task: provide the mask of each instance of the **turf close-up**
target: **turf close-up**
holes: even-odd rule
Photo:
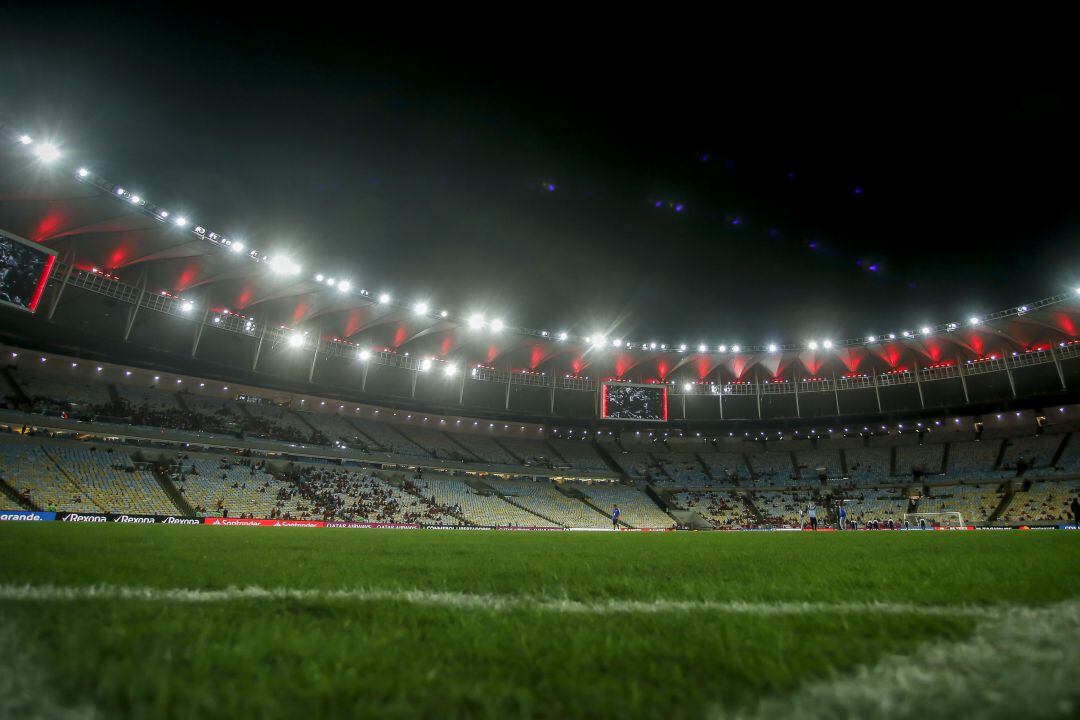
[[[1080,577],[1080,537],[1070,533],[692,533],[682,534],[387,531],[50,525],[1,525],[0,646],[3,714],[171,717],[340,715],[391,717],[840,717],[877,713],[918,718],[952,715],[1071,717],[1080,709]]]

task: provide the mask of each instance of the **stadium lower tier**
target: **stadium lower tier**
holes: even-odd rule
[[[821,525],[836,525],[841,505],[851,526],[902,526],[908,515],[958,515],[967,524],[995,525],[1059,524],[1071,520],[1071,504],[1080,497],[1080,479],[990,482],[971,484],[912,484],[883,487],[815,486],[779,490],[762,487],[670,490],[661,486],[605,481],[583,482],[482,474],[452,474],[413,467],[376,467],[269,459],[239,454],[163,451],[117,444],[9,434],[0,436],[0,485],[5,509],[54,510],[60,512],[239,517],[449,526],[610,529],[612,511],[618,506],[622,525],[629,528],[796,528],[808,526],[811,509]]]

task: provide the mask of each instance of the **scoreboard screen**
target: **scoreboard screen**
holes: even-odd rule
[[[601,417],[607,419],[646,421],[668,421],[668,404],[667,389],[666,385],[652,384],[604,383],[601,389]]]
[[[35,312],[56,259],[55,252],[0,229],[0,303]]]

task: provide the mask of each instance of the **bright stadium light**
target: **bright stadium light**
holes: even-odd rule
[[[775,353],[777,350],[777,345],[774,343],[770,343],[768,346],[768,351],[771,353]]]
[[[618,348],[622,346],[622,340],[618,338],[612,340],[612,346]]]
[[[334,278],[327,278],[325,282],[329,287],[335,287],[335,286],[337,282]]]
[[[699,344],[698,349],[698,353],[703,353],[707,352],[707,346],[704,344]]]
[[[875,343],[877,339],[876,336],[871,335],[866,339],[868,343]]]
[[[808,344],[808,348],[811,350],[816,350],[818,347],[818,343],[815,341],[810,341]]]
[[[351,283],[345,280],[343,280],[338,282],[338,288],[339,292],[344,293],[348,293],[351,288]]]
[[[50,143],[42,143],[34,147],[34,153],[41,161],[50,163],[58,159],[61,154],[57,147]]]
[[[134,195],[134,194],[130,197],[130,201],[134,204],[139,204],[141,203],[141,199],[139,195]]]
[[[83,178],[87,177],[90,173],[89,172],[86,168],[79,168],[77,172],[78,176],[82,178]]]
[[[930,327],[923,327],[920,332],[924,335],[930,335],[932,331]]]
[[[181,217],[177,217],[174,221],[177,226],[182,227],[186,227],[189,221],[185,217]]]
[[[692,390],[693,386],[692,383],[688,382],[684,384],[684,390],[688,392]]]
[[[429,310],[429,305],[425,302],[419,302],[415,304],[414,309],[415,314],[423,316],[428,314]]]
[[[194,307],[194,302],[189,300],[183,302],[181,306],[182,311],[186,313],[191,311]]]
[[[320,273],[321,274],[316,274],[315,277],[316,282],[322,283],[325,279],[324,275]]]
[[[732,346],[732,352],[736,353],[740,352],[741,347],[737,344]]]
[[[481,329],[485,324],[485,319],[481,313],[474,313],[468,317],[468,325],[470,329]]]
[[[457,370],[456,366],[451,364],[447,364],[443,370],[444,376],[451,377],[456,374]]]
[[[830,349],[834,346],[831,340],[826,340],[822,342],[825,349]]]
[[[370,351],[365,349],[358,352],[358,356],[361,361],[366,361],[370,359],[371,355]]]
[[[379,304],[388,304],[391,300],[391,296],[387,293],[383,292],[378,296],[378,300]]]
[[[973,316],[969,319],[969,324],[973,326],[976,325],[980,324],[981,320],[979,317]]]
[[[230,246],[230,250],[237,253],[242,252],[245,248],[244,242],[238,241],[234,241]]]
[[[719,345],[718,344],[717,351],[721,353],[726,353],[727,349],[727,346],[723,344]]]
[[[448,317],[448,311],[444,309],[440,313],[440,317],[444,318]]]
[[[24,134],[19,137],[18,140],[19,143],[25,145],[29,145],[33,143],[33,139],[29,136]]]
[[[684,344],[680,344],[678,349],[681,352],[685,351],[687,348],[688,347]]]
[[[504,322],[500,319],[495,319],[490,322],[490,327],[493,332],[500,332],[504,327]]]
[[[304,337],[299,333],[292,333],[288,338],[287,342],[289,347],[296,348],[302,347],[304,343]]]
[[[568,333],[564,331],[559,333],[557,337],[559,341],[566,341],[568,337]]]
[[[423,359],[420,364],[419,367],[420,372],[426,372],[430,370],[431,366],[431,359]]]

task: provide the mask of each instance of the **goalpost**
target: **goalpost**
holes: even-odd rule
[[[964,527],[964,522],[960,512],[917,512],[915,513],[905,513],[903,517],[904,526],[914,528],[927,527],[925,528],[940,527]]]

